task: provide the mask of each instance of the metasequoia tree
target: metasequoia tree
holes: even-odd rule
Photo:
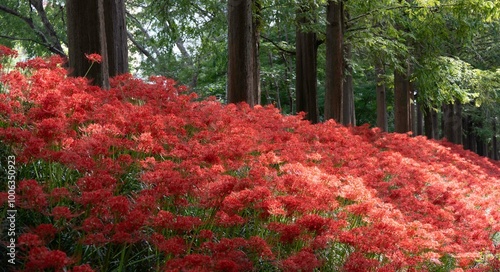
[[[326,47],[326,61],[325,96],[325,120],[332,119],[332,118],[338,122],[342,122],[342,104],[343,96],[344,74],[344,57],[343,32],[344,20],[343,1],[329,1],[327,7]]]
[[[317,95],[317,39],[315,31],[307,30],[305,26],[312,24],[313,22],[308,13],[310,7],[309,3],[300,3],[297,9],[296,48],[296,103],[297,113],[302,111],[306,113],[306,119],[314,123],[319,122],[317,103],[316,99]]]
[[[93,84],[100,86],[104,88],[109,88],[109,77],[118,74],[128,72],[128,52],[126,44],[125,8],[123,0],[91,0],[85,1],[69,0],[66,2],[68,37],[69,59],[69,65],[72,76],[86,76],[93,80]],[[85,54],[91,54],[96,52],[102,56],[102,62],[98,65],[93,65],[86,59]]]
[[[407,62],[403,66],[403,71],[396,69],[394,71],[394,104],[395,126],[395,132],[404,133],[411,131],[411,108],[410,83],[409,79],[410,71]]]
[[[253,13],[252,9],[253,5],[253,0],[228,0],[228,46],[227,99],[229,103],[245,102],[252,106],[258,104],[259,97],[258,90],[258,81],[256,57],[257,46],[256,42],[255,25],[253,21]]]
[[[377,105],[376,109],[377,113],[377,118],[376,125],[383,131],[388,131],[388,125],[386,95],[386,89],[385,82],[383,78],[385,74],[385,70],[381,60],[377,60],[375,65],[376,75],[376,101]]]

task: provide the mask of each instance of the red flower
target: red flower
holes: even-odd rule
[[[372,269],[376,268],[379,263],[377,260],[373,259],[369,259],[367,258],[362,254],[358,252],[353,252],[348,258],[348,259],[344,265],[344,270],[347,271],[359,272],[368,271],[372,271]]]
[[[93,62],[100,63],[102,62],[102,58],[100,54],[94,53],[90,54],[85,54],[85,56],[89,61]]]
[[[67,257],[66,253],[62,251],[58,250],[51,250],[45,247],[36,247],[31,249],[29,253],[28,260],[26,266],[28,270],[33,271],[37,271],[47,269],[54,269],[57,271],[62,271],[63,268],[71,263],[71,259]]]
[[[19,246],[23,247],[25,246],[29,248],[34,247],[38,247],[43,245],[43,243],[39,236],[35,234],[29,233],[24,233],[19,236],[18,241]]]
[[[51,224],[39,224],[34,231],[37,235],[47,243],[48,243],[53,240],[57,232],[57,229]]]
[[[29,209],[33,209],[39,211],[46,207],[47,203],[46,195],[43,191],[43,187],[38,184],[36,180],[24,180],[19,183],[19,189],[21,193],[22,201],[21,207]]]
[[[313,253],[307,250],[303,250],[281,262],[281,266],[284,271],[313,271],[317,268],[320,267],[321,263]],[[345,271],[351,271],[350,269]],[[369,269],[365,271],[370,271]]]
[[[0,59],[5,56],[8,57],[14,57],[14,58],[18,56],[18,52],[17,51],[3,45],[0,45]]]
[[[65,206],[57,206],[53,208],[52,211],[51,215],[53,216],[55,220],[64,219],[68,220],[74,217],[69,208]]]

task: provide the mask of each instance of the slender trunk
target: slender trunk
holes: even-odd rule
[[[394,76],[394,108],[395,114],[395,132],[401,133],[405,133],[411,130],[410,111],[411,113],[410,99],[409,95],[410,95],[409,81],[408,77],[409,69],[405,69],[404,73],[395,69]]]
[[[463,132],[462,121],[462,104],[457,99],[453,107],[453,114],[454,112],[453,119],[453,136],[454,134],[453,142],[456,144],[463,144],[462,137]]]
[[[439,123],[438,112],[434,110],[431,111],[432,121],[432,138],[435,139],[439,139]]]
[[[313,23],[306,18],[307,11],[302,6],[297,12],[298,24],[296,36],[296,92],[297,112],[306,112],[306,119],[314,123],[318,123],[318,112],[316,99],[317,95],[317,40],[315,32],[305,32],[299,28],[302,25]]]
[[[227,94],[227,99],[229,103],[247,102],[251,107],[258,103],[258,99],[255,92],[256,88],[255,83],[256,79],[255,72],[255,39],[253,27],[252,10],[252,0],[228,0],[228,71]]]
[[[469,120],[468,116],[463,116],[462,123],[463,131],[462,140],[464,149],[470,149],[469,138],[469,128],[468,126]]]
[[[353,78],[352,74],[354,72],[348,61],[352,56],[351,52],[352,46],[349,44],[344,44],[345,52],[344,69],[345,73],[342,100],[342,124],[356,126],[355,113],[354,103],[353,82]]]
[[[409,118],[410,128],[412,132],[412,136],[417,134],[416,122],[417,122],[415,117],[417,112],[416,113],[416,108],[414,92],[414,86],[410,81],[408,78],[408,96],[409,112]],[[408,73],[408,77],[409,75],[411,73]]]
[[[254,74],[254,95],[256,104],[261,104],[261,94],[260,71],[260,30],[262,22],[260,18],[261,18],[261,8],[262,10],[261,0],[253,0],[253,6],[252,10],[255,12],[252,14],[253,30],[253,39],[254,37],[253,44],[254,47],[253,52],[255,69]]]
[[[332,118],[338,122],[341,122],[343,94],[344,75],[343,34],[344,20],[343,1],[329,1],[327,7],[327,19],[326,42],[326,71],[325,94],[325,120],[332,119]]]
[[[419,135],[423,135],[424,133],[424,119],[422,109],[419,103],[416,103],[416,134]]]
[[[446,138],[449,142],[453,142],[454,137],[453,132],[453,104],[444,104],[442,108],[443,108],[443,122],[442,120],[443,125],[442,129],[444,138]]]
[[[384,79],[385,71],[384,66],[381,60],[376,62],[376,69],[375,67],[376,73],[376,90],[377,112],[377,126],[383,131],[388,131],[387,112],[386,92],[386,88]]]
[[[433,124],[432,111],[433,111],[430,107],[426,106],[425,106],[423,110],[424,112],[424,126],[425,136],[429,139],[433,139]]]
[[[494,118],[492,122],[493,132],[492,146],[493,150],[492,149],[493,155],[492,159],[497,160],[499,160],[498,140],[497,137],[497,118]]]

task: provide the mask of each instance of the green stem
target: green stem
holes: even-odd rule
[[[85,78],[87,76],[92,67],[94,63],[93,61],[90,66],[86,72],[84,76]]]
[[[120,264],[118,270],[119,271],[124,271],[125,265],[125,259],[127,247],[127,244],[125,244],[122,249],[121,253]]]

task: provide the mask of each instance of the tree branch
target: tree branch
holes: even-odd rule
[[[263,35],[261,35],[261,38],[268,42],[270,42],[272,44],[281,51],[291,55],[295,55],[297,53],[294,51],[288,50],[284,48],[272,40],[267,37]]]
[[[39,30],[35,25],[32,19],[24,16],[18,12],[3,5],[0,5],[0,11],[6,12],[6,13],[14,16],[17,17],[25,22],[37,35],[44,42],[39,42],[37,43],[46,46],[50,52],[57,54],[61,56],[66,57],[66,55],[62,49],[63,48],[58,48],[52,44],[42,31]]]
[[[143,46],[136,40],[134,38],[132,34],[128,31],[127,32],[127,36],[128,38],[141,53],[147,57],[150,61],[154,63],[154,65],[158,65],[159,63],[157,59]]]
[[[36,9],[39,16],[47,32],[52,39],[52,43],[53,45],[58,51],[63,52],[62,45],[61,47],[61,42],[53,26],[50,22],[44,9],[42,0],[30,0],[30,4]]]

